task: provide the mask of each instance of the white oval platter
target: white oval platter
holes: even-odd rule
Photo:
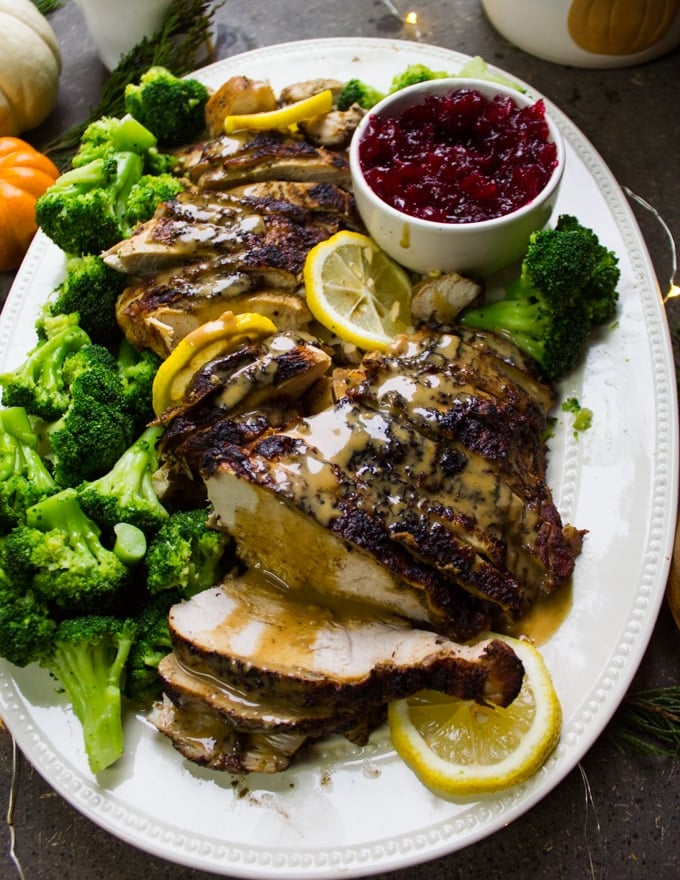
[[[189,764],[142,718],[131,714],[126,721],[126,756],[96,779],[87,768],[78,724],[42,670],[0,664],[0,712],[25,755],[53,788],[91,820],[132,845],[176,863],[231,877],[256,878],[319,878],[364,876],[417,864],[456,851],[500,829],[535,805],[575,767],[616,710],[646,649],[663,596],[671,553],[677,494],[678,424],[673,358],[663,307],[646,247],[624,195],[592,145],[557,107],[546,101],[566,140],[567,164],[557,211],[575,214],[619,255],[622,275],[619,321],[591,348],[584,366],[559,387],[563,397],[575,397],[594,412],[593,428],[574,438],[568,416],[558,410],[556,433],[551,442],[549,480],[564,520],[589,531],[573,582],[573,609],[543,650],[564,709],[564,725],[560,745],[541,772],[525,784],[488,798],[456,803],[440,800],[424,789],[393,752],[383,729],[362,749],[336,738],[312,750],[292,770],[271,778],[261,775],[239,780]],[[460,53],[416,43],[371,39],[331,39],[274,45],[215,63],[196,74],[213,87],[235,73],[270,80],[275,89],[311,77],[360,78],[382,89],[411,62],[456,72],[468,58]],[[64,256],[39,232],[19,272],[0,321],[0,370],[16,366],[35,342],[33,323],[38,307],[61,278]]]

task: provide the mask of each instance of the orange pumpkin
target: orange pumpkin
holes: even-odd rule
[[[0,137],[0,271],[9,271],[18,267],[37,229],[35,214],[35,202],[59,176],[59,171],[49,158],[24,141],[14,137]]]
[[[677,16],[680,9],[680,0],[573,0],[568,12],[568,30],[575,43],[587,51],[599,54],[614,55],[626,55],[638,53],[652,46],[664,36]]]

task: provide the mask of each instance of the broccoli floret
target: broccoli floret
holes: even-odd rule
[[[124,100],[126,111],[152,131],[162,145],[174,146],[189,142],[205,128],[204,109],[210,94],[205,85],[195,79],[180,79],[165,67],[153,66],[142,75],[138,84],[130,83],[125,86]]]
[[[105,117],[87,126],[70,170],[61,175],[36,202],[36,220],[44,232],[67,254],[77,256],[100,253],[130,235],[133,227],[128,218],[127,204],[131,191],[144,175],[171,172],[177,163],[176,157],[159,153],[155,136],[136,119]],[[147,209],[151,195],[147,186]]]
[[[163,359],[150,349],[137,349],[124,337],[119,346],[117,357],[119,371],[123,385],[123,390],[127,407],[138,429],[137,433],[156,417],[152,405],[152,390],[154,378]]]
[[[0,411],[0,532],[4,533],[25,521],[25,509],[58,490],[38,451],[39,440],[32,426],[25,409],[21,407],[12,407]]]
[[[346,110],[353,104],[357,104],[364,109],[369,109],[379,102],[385,95],[373,87],[358,79],[354,78],[347,81],[339,93],[336,102],[338,109],[342,111]]]
[[[49,420],[57,419],[67,408],[69,401],[68,384],[64,378],[64,365],[67,359],[90,341],[88,335],[78,324],[77,313],[44,320],[41,326],[41,336],[37,344],[29,353],[23,362],[13,371],[0,375],[3,404],[10,407],[17,406],[24,407],[28,413]]]
[[[173,199],[183,190],[183,185],[179,179],[168,172],[159,174],[145,174],[140,179],[131,189],[127,200],[126,211],[126,222],[131,228],[150,219],[160,203]]]
[[[20,667],[39,660],[51,651],[56,633],[57,625],[50,612],[46,603],[29,588],[15,579],[11,579],[0,569],[0,656]]]
[[[112,528],[119,523],[130,523],[148,534],[154,532],[168,518],[168,512],[155,494],[152,477],[159,463],[156,445],[163,431],[161,427],[152,426],[146,429],[123,454],[106,474],[96,480],[82,484],[78,489],[80,504],[85,512],[103,527]]]
[[[117,600],[128,581],[129,569],[101,542],[101,529],[82,511],[75,489],[66,489],[44,499],[26,510],[26,525],[17,526],[3,539],[1,551],[2,566],[10,581],[25,585],[50,606],[67,614],[87,613],[95,609],[110,607]]]
[[[150,541],[145,560],[147,572],[147,585],[150,592],[156,594],[162,591],[176,589],[186,598],[212,586],[220,579],[230,561],[228,552],[232,547],[231,538],[225,533],[208,527],[208,518],[211,510],[199,509],[173,511]]]
[[[116,117],[103,117],[95,121],[88,126],[82,136],[78,151],[72,161],[74,167],[86,164],[94,159],[104,157],[120,151],[137,153],[143,159],[143,170],[145,174],[158,174],[170,172],[177,166],[177,158],[169,153],[161,153],[158,149],[156,136],[137,120],[130,116],[126,116],[121,119]]]
[[[396,75],[393,79],[390,86],[390,92],[394,92],[414,84],[435,79],[447,78],[454,75],[445,71],[436,71],[425,65],[416,63],[410,65],[401,73]]]
[[[91,771],[98,773],[111,765],[123,754],[122,699],[121,695],[127,659],[135,636],[136,627],[133,620],[100,615],[91,615],[62,621],[56,633],[53,651],[40,662],[56,677],[63,688],[83,729],[84,743]]]
[[[156,147],[157,143],[156,137],[137,120],[129,117],[120,118],[114,117],[101,117],[90,124],[84,131],[77,151],[72,160],[72,167],[84,167],[94,160],[109,157],[114,153],[129,152],[143,156],[147,151]]]
[[[547,380],[555,380],[576,367],[583,355],[593,325],[599,322],[602,315],[613,317],[618,299],[616,288],[619,276],[616,256],[601,245],[596,235],[569,215],[562,215],[553,229],[548,228],[533,234],[523,260],[520,274],[507,286],[504,298],[499,301],[466,310],[459,316],[459,322],[464,326],[504,333],[521,349],[535,360]]]
[[[134,152],[109,153],[109,154],[73,168],[60,176],[36,202],[36,220],[41,229],[59,247],[70,256],[102,252],[130,234],[130,228],[125,219],[126,203],[131,188],[143,174],[143,158]]]
[[[160,660],[172,651],[172,644],[168,624],[168,613],[171,606],[181,600],[179,592],[172,590],[163,592],[153,597],[136,618],[137,629],[135,640],[130,651],[125,688],[125,695],[139,705],[147,705],[161,695],[162,685],[157,670]]]
[[[585,297],[591,323],[600,324],[610,321],[615,317],[618,300],[617,286],[620,278],[620,270],[617,255],[601,243],[595,233],[590,229],[581,225],[577,218],[572,215],[562,214],[558,219],[556,229],[562,232],[573,232],[576,237],[586,239],[591,247],[591,266],[582,286],[583,297]]]
[[[47,426],[47,436],[50,448],[48,455],[52,462],[55,481],[62,487],[72,487],[101,475],[109,470],[132,442],[138,432],[134,418],[127,404],[125,392],[116,357],[103,346],[91,343],[66,360],[64,367],[64,374],[69,390],[69,404],[62,416]]]
[[[88,254],[80,257],[72,257],[66,261],[66,277],[55,290],[52,298],[46,306],[46,314],[77,314],[80,327],[86,332],[92,341],[107,344],[120,333],[116,318],[115,308],[118,297],[128,282],[127,276],[109,267],[99,255]]]

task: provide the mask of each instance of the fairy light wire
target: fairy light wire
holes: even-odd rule
[[[6,815],[6,822],[9,834],[9,846],[8,853],[10,858],[16,869],[19,880],[26,880],[24,872],[16,851],[16,831],[14,823],[14,810],[16,802],[20,754],[15,739],[11,735],[12,749],[12,769],[8,799],[8,803]]]
[[[680,295],[680,288],[676,281],[678,269],[677,256],[677,250],[673,234],[669,226],[657,209],[643,198],[624,185],[623,190],[630,199],[649,212],[657,221],[661,226],[668,240],[671,256],[671,272],[667,292],[663,294],[664,301]]]

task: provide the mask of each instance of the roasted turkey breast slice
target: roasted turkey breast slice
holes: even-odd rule
[[[344,399],[333,407],[265,435],[245,448],[231,447],[209,450],[202,464],[207,490],[221,523],[236,539],[240,554],[252,565],[259,557],[263,565],[289,582],[294,567],[292,585],[312,584],[319,576],[317,559],[305,559],[286,565],[285,548],[264,547],[256,524],[266,510],[297,522],[295,510],[326,531],[374,556],[378,563],[412,588],[430,623],[450,617],[455,627],[460,588],[516,616],[541,592],[548,593],[562,584],[571,571],[557,552],[546,553],[546,535],[557,549],[561,530],[518,494],[483,457],[428,438],[394,416],[364,408]],[[324,589],[344,589],[330,577],[324,578]],[[341,541],[334,560],[346,558]],[[569,545],[565,547],[565,559],[574,567]],[[245,511],[237,505],[250,495],[250,503]],[[250,489],[234,484],[238,480],[249,483]]]
[[[187,262],[241,250],[253,236],[265,234],[265,221],[255,210],[246,208],[239,200],[218,192],[214,193],[198,190],[193,187],[171,200],[160,204],[151,219],[134,230],[132,235],[113,246],[103,256],[104,262],[118,271],[137,276],[149,276]]]
[[[302,597],[253,577],[233,578],[172,607],[168,617],[175,656],[184,667],[228,683],[252,703],[262,700],[300,710],[311,706],[334,710],[374,706],[409,695],[423,688],[433,688],[452,696],[506,706],[519,692],[523,676],[523,665],[506,642],[489,637],[473,645],[462,645],[429,631],[415,629],[394,615],[379,614],[361,604],[339,603],[331,607],[312,594]]]
[[[295,733],[317,737],[353,731],[366,713],[366,707],[362,704],[356,707],[351,705],[338,709],[331,703],[312,706],[297,706],[282,694],[278,700],[261,698],[210,674],[193,670],[180,662],[175,654],[169,654],[160,661],[158,669],[164,692],[176,706],[184,711],[206,712],[206,707],[238,731],[256,733]]]
[[[175,409],[159,418],[165,423],[199,405],[218,407],[222,419],[232,419],[241,413],[262,411],[271,403],[287,401],[292,405],[327,371],[331,363],[331,358],[312,336],[299,332],[284,331],[273,335],[260,343],[244,345],[222,357],[215,358],[197,371],[189,384],[182,403]]]
[[[349,185],[350,179],[348,159],[344,151],[336,151],[313,145],[302,138],[292,137],[272,131],[255,133],[245,133],[226,135],[206,143],[193,146],[178,152],[182,171],[193,182],[204,189],[226,189],[246,183],[265,180],[285,180],[327,182]]]
[[[236,773],[275,773],[288,769],[295,754],[304,744],[308,737],[301,733],[277,732],[267,733],[239,731],[206,706],[183,709],[174,705],[166,695],[163,700],[156,703],[149,714],[149,721],[171,741],[176,750],[193,763],[215,770]]]
[[[308,253],[315,245],[329,237],[338,227],[329,227],[319,223],[300,224],[281,213],[267,214],[263,232],[246,232],[233,239],[226,233],[221,234],[225,248],[205,257],[177,265],[132,281],[119,297],[116,308],[118,322],[129,341],[138,346],[151,348],[164,357],[191,330],[229,309],[236,312],[253,311],[273,317],[279,329],[304,326],[312,318],[300,290],[302,270]],[[117,253],[111,253],[110,258],[120,260],[126,252],[135,263],[144,260],[133,244],[121,244]],[[154,246],[150,258],[155,262],[159,254]]]
[[[474,598],[450,579],[415,559],[407,549],[391,539],[382,525],[360,511],[337,515],[326,525],[310,511],[294,503],[248,474],[253,460],[236,447],[232,447],[233,456],[228,464],[223,456],[220,465],[205,481],[208,497],[214,508],[216,526],[227,530],[235,538],[239,554],[245,563],[274,573],[294,590],[305,591],[312,587],[331,601],[334,597],[367,602],[378,609],[402,616],[421,626],[443,631],[450,637],[464,642],[489,626],[492,620],[489,605]],[[326,497],[318,500],[332,514],[338,507]],[[312,486],[308,499],[314,498],[315,490]]]
[[[311,222],[335,223],[345,228],[363,230],[363,224],[357,212],[354,198],[348,190],[334,183],[311,181],[291,181],[274,179],[246,184],[227,190],[225,194],[239,201],[245,208],[262,214],[273,213],[282,213],[301,225]]]
[[[330,235],[342,228],[361,229],[362,225],[356,211],[353,198],[347,191],[332,183],[265,181],[239,187],[227,192],[201,190],[192,186],[173,199],[159,205],[153,217],[136,229],[130,237],[116,244],[104,254],[104,261],[113,268],[131,275],[148,276],[182,263],[237,252],[255,245],[259,242],[280,244],[286,235],[315,242],[317,237]],[[310,230],[316,234],[310,240]],[[284,219],[277,223],[277,215]]]
[[[530,491],[535,481],[543,491],[546,464],[544,435],[547,425],[547,416],[554,402],[554,393],[551,387],[537,380],[528,371],[510,363],[494,351],[494,344],[508,352],[507,344],[488,333],[486,349],[470,344],[459,333],[422,333],[406,337],[388,353],[373,352],[365,358],[354,379],[350,376],[349,396],[370,406],[385,407],[393,406],[419,429],[431,435],[460,441],[473,450],[497,463],[516,478],[515,485]]]
[[[172,268],[132,284],[123,291],[116,305],[117,320],[125,336],[134,346],[153,349],[162,357],[166,357],[184,336],[200,325],[218,317],[227,310],[253,311],[248,295],[280,292],[282,296],[294,295],[298,285],[297,273],[278,266],[252,265],[233,256],[197,262]],[[307,314],[306,304],[302,303],[304,315]]]

